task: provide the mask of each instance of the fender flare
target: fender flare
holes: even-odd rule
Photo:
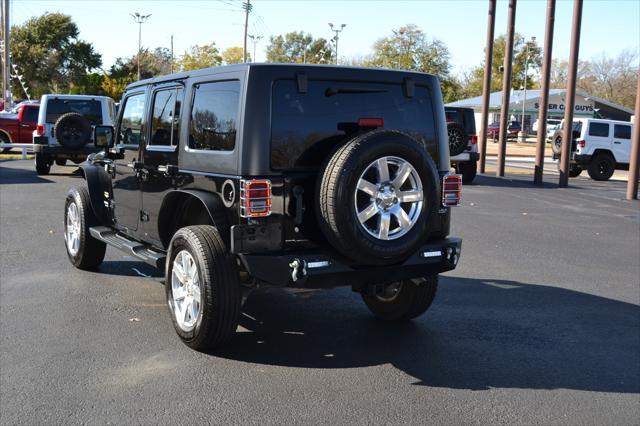
[[[163,244],[167,246],[172,236],[168,236],[161,231],[168,228],[168,224],[174,209],[167,207],[176,202],[178,198],[188,197],[197,199],[204,208],[213,224],[218,230],[225,244],[229,247],[230,237],[230,227],[226,212],[226,208],[222,200],[218,194],[196,189],[177,189],[169,192],[165,195],[160,208],[157,224],[158,224],[158,234],[161,238]]]
[[[112,224],[114,223],[110,205],[113,195],[111,176],[102,168],[91,164],[83,164],[79,166],[82,168],[84,178],[86,182],[90,197],[92,208],[100,223],[105,224]]]

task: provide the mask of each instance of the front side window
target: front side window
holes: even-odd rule
[[[183,88],[174,88],[172,89],[159,91],[155,93],[153,101],[153,112],[151,126],[151,139],[148,145],[157,146],[174,146],[178,144],[179,136],[180,114],[180,108],[182,103],[183,93]]]
[[[631,127],[626,125],[617,125],[617,123],[614,127],[614,137],[617,139],[631,139]]]
[[[24,122],[37,123],[39,111],[38,108],[26,108]]]
[[[231,151],[235,148],[237,131],[238,111],[240,92],[240,82],[235,80],[199,84],[195,86],[189,131],[189,148],[198,150]]]
[[[589,126],[589,136],[604,137],[608,137],[609,135],[609,124],[605,123],[600,123],[592,122]]]
[[[125,99],[123,112],[118,133],[117,143],[127,145],[139,145],[142,131],[145,97],[145,93],[141,93],[130,96]]]

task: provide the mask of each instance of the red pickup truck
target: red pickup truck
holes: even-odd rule
[[[23,102],[19,104],[10,112],[4,113],[0,113],[0,143],[8,144],[9,143],[33,143],[32,133],[36,128],[38,119],[39,107],[38,103]],[[5,152],[10,150],[10,148],[5,148],[1,151]]]

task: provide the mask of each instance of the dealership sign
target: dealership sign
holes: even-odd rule
[[[588,105],[575,105],[574,110],[580,112],[589,112],[593,113],[594,111],[594,105],[590,105],[586,104]],[[558,104],[554,103],[549,103],[548,106],[548,110],[551,111],[564,111],[565,109],[565,104],[561,103]],[[539,103],[535,102],[535,109],[539,109]]]

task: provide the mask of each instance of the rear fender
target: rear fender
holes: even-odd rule
[[[111,225],[114,223],[112,214],[111,203],[113,199],[112,183],[111,176],[101,167],[89,164],[84,164],[79,166],[81,167],[86,181],[90,196],[91,203],[94,213],[100,222],[105,225]]]

